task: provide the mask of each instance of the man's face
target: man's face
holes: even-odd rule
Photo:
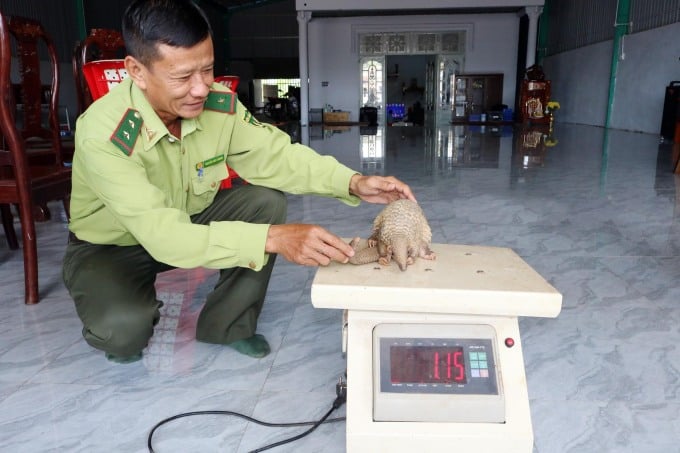
[[[156,112],[167,126],[179,118],[195,118],[201,113],[210,87],[214,80],[214,60],[212,39],[208,38],[190,48],[174,47],[163,44],[158,44],[158,51],[159,57],[147,66],[133,59],[133,65],[138,65],[136,73],[131,73],[136,84],[144,92],[147,99]]]

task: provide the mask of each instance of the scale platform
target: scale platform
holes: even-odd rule
[[[396,265],[382,266],[376,263],[357,266],[334,263],[318,269],[311,288],[312,303],[316,308],[346,309],[346,320],[343,326],[343,348],[347,353],[347,452],[515,452],[530,453],[534,447],[526,382],[517,316],[556,317],[561,309],[562,295],[509,248],[440,244],[431,244],[438,257],[435,261],[419,259],[403,273]]]

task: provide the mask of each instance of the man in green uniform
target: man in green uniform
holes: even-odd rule
[[[354,252],[343,240],[318,225],[286,224],[286,199],[283,192],[333,197],[351,206],[363,201],[385,203],[401,198],[415,199],[409,187],[393,177],[364,176],[304,146],[290,143],[290,137],[276,128],[257,122],[230,91],[213,80],[213,47],[210,27],[204,13],[190,0],[134,0],[124,14],[123,33],[129,55],[124,60],[129,77],[94,104],[78,119],[72,185],[70,236],[62,273],[83,324],[83,336],[90,345],[104,351],[110,360],[126,363],[139,359],[160,317],[154,285],[157,273],[174,268],[208,267],[221,270],[218,282],[208,297],[197,322],[196,338],[200,341],[229,345],[249,356],[262,357],[269,353],[270,347],[263,336],[255,333],[276,254],[301,265],[327,265],[332,260],[345,263]],[[227,190],[218,190],[227,175],[227,164],[249,183]]]

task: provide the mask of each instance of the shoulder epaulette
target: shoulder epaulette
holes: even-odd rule
[[[140,133],[143,120],[139,112],[133,109],[128,109],[117,126],[109,140],[128,156],[132,154],[135,143]]]
[[[204,109],[214,111],[225,113],[233,114],[235,111],[237,95],[233,93],[217,91],[210,91],[208,96],[204,104]]]

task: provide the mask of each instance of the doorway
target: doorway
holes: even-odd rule
[[[464,66],[466,34],[468,30],[464,28],[441,32],[421,31],[359,32],[357,41],[360,58],[361,101],[360,108],[369,107],[377,110],[377,115],[380,123],[388,123],[392,120],[408,118],[409,108],[416,109],[423,108],[424,120],[416,115],[418,122],[434,121],[438,123],[450,122],[453,108],[453,92],[452,88],[453,76],[461,72]],[[393,116],[388,118],[390,111]]]
[[[450,123],[453,106],[452,91],[452,75],[459,73],[462,69],[461,59],[451,55],[385,55],[385,81],[383,98],[385,107],[384,114],[385,123],[405,121],[421,126],[427,123]]]
[[[407,122],[416,125],[423,125],[425,120],[426,112],[431,111],[433,107],[428,101],[435,87],[433,83],[428,83],[428,68],[434,67],[436,55],[387,55],[386,60],[386,77],[385,90],[386,122]]]

